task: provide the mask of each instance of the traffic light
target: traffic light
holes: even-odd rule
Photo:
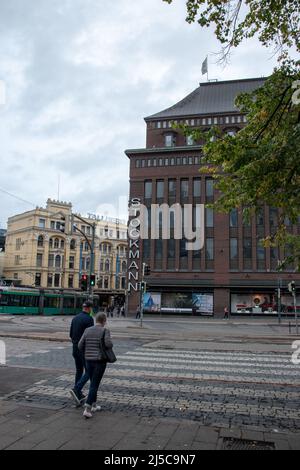
[[[80,287],[82,291],[87,291],[88,285],[88,276],[85,274],[83,274],[80,279]]]
[[[146,292],[146,288],[147,288],[146,282],[141,282],[140,284],[142,293],[145,293]]]
[[[96,283],[96,277],[95,275],[91,275],[90,278],[90,283],[89,283],[91,287],[94,287]]]
[[[290,281],[292,282],[288,283],[288,289],[290,293],[294,294],[296,291],[295,281]]]
[[[150,266],[144,263],[143,266],[143,274],[144,276],[148,276],[152,273],[151,272]]]

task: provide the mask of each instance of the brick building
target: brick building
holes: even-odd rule
[[[140,240],[138,257],[132,262],[139,264],[139,274],[143,261],[151,266],[151,274],[147,280],[147,293],[145,297],[145,311],[187,314],[192,313],[222,315],[226,305],[233,314],[274,314],[278,311],[276,292],[277,286],[282,285],[282,310],[291,312],[292,298],[287,290],[287,284],[294,278],[299,285],[300,275],[294,273],[294,266],[279,274],[276,270],[278,263],[284,256],[283,250],[262,248],[258,240],[273,232],[278,222],[278,212],[276,208],[262,207],[261,211],[249,224],[245,224],[240,210],[235,210],[228,214],[214,213],[212,209],[205,208],[205,244],[202,250],[187,251],[185,240],[176,240],[172,232],[169,240]],[[219,126],[223,132],[233,135],[245,125],[246,117],[235,106],[235,97],[242,92],[250,92],[263,85],[264,78],[251,79],[201,83],[199,87],[181,101],[166,110],[145,118],[147,129],[146,148],[126,150],[126,154],[130,161],[130,199],[137,198],[148,208],[153,204],[206,204],[212,202],[216,196],[212,179],[199,173],[201,162],[201,142],[195,142],[172,125],[181,123],[207,131],[212,126]],[[128,310],[133,313],[138,306],[140,293],[135,288],[131,289],[129,276]],[[299,233],[299,227],[290,226],[290,230]],[[155,222],[149,219],[149,228]]]

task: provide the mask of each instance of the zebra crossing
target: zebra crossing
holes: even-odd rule
[[[144,416],[162,416],[196,420],[206,425],[218,425],[233,426],[240,425],[258,427],[269,430],[289,430],[300,431],[300,366],[292,364],[289,354],[180,350],[153,349],[146,346],[142,346],[118,356],[118,362],[108,367],[99,391],[99,400],[105,410],[116,411]],[[74,375],[68,372],[50,380],[46,379],[34,384],[29,388],[11,395],[8,399],[52,406],[60,408],[73,406],[69,398],[69,390],[73,385]]]

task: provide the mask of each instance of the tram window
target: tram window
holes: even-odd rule
[[[39,297],[37,296],[26,295],[6,294],[2,294],[0,298],[0,305],[2,306],[15,307],[38,307],[39,303]]]
[[[60,306],[60,298],[58,297],[49,297],[45,296],[44,307],[47,308],[59,308]]]
[[[66,308],[74,308],[74,297],[64,297],[63,302],[63,307]]]
[[[0,306],[6,306],[8,305],[9,297],[7,294],[1,294],[0,297]]]

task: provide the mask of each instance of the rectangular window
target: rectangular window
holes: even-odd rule
[[[143,256],[144,260],[149,260],[151,255],[151,240],[144,239],[143,242]]]
[[[20,255],[16,255],[15,258],[15,265],[17,266],[21,265],[21,259]]]
[[[194,139],[192,135],[188,135],[186,138],[186,145],[191,146],[195,145],[194,144]]]
[[[169,241],[168,239],[168,258],[171,259],[175,259],[176,249],[176,241],[174,239],[170,239]]]
[[[160,240],[155,240],[155,254],[156,260],[162,260],[163,254],[163,240],[159,239]]]
[[[152,181],[145,181],[145,199],[152,199]]]
[[[136,168],[140,168],[141,164],[140,160],[136,160]]]
[[[168,134],[166,135],[165,136],[165,146],[168,147],[172,147],[174,145],[173,142],[174,138],[173,140],[173,136],[172,134]]]
[[[181,183],[181,199],[188,199],[189,195],[189,180],[187,179],[182,179],[180,185]]]
[[[176,197],[176,180],[174,179],[170,180],[169,179],[168,186],[169,198],[175,199]]]
[[[47,281],[47,287],[52,287],[53,285],[53,276],[52,274],[48,274]]]
[[[238,239],[236,238],[231,238],[230,241],[230,269],[238,269]]]
[[[207,238],[206,241],[206,260],[209,261],[213,261],[214,259],[214,239],[212,238]]]
[[[214,226],[214,214],[213,209],[209,208],[207,208],[205,209],[206,215],[206,228],[213,228]]]
[[[218,124],[218,119],[216,116],[214,119],[214,123],[215,125]]]
[[[69,269],[74,269],[75,265],[75,258],[74,256],[70,256],[69,261]]]
[[[238,210],[236,209],[234,209],[230,211],[230,227],[233,228],[239,227],[238,226]]]
[[[208,118],[207,123],[209,125],[213,124],[212,123],[212,118]]]
[[[68,279],[68,286],[69,288],[73,288],[74,287],[73,283],[74,285],[74,278],[71,274]]]
[[[35,285],[36,287],[40,287],[41,285],[41,273],[36,273],[35,278]]]
[[[48,267],[53,267],[54,265],[54,254],[49,254],[48,259]]]
[[[193,194],[194,198],[201,198],[201,179],[199,178],[195,178],[193,182]]]
[[[60,287],[60,274],[55,274],[54,279],[54,287]]]
[[[36,265],[38,267],[42,267],[43,257],[43,255],[41,254],[37,254]]]
[[[213,179],[206,179],[206,199],[213,199],[214,194]]]
[[[157,122],[157,128],[160,129],[161,127],[161,122]]]
[[[41,218],[39,220],[39,228],[45,228],[46,224],[46,220]]]
[[[164,197],[164,181],[162,180],[158,180],[157,182],[156,191],[156,195],[157,199],[163,199]]]
[[[243,255],[244,261],[243,259],[244,265],[244,269],[252,269],[252,239],[250,238],[244,238],[243,241]]]
[[[205,127],[206,123],[206,118],[203,118],[202,121],[202,125],[204,125]]]
[[[270,226],[273,227],[277,227],[278,225],[278,209],[276,208],[270,208]]]
[[[21,248],[22,241],[21,238],[17,238],[16,241],[16,250],[18,250],[18,252]]]

